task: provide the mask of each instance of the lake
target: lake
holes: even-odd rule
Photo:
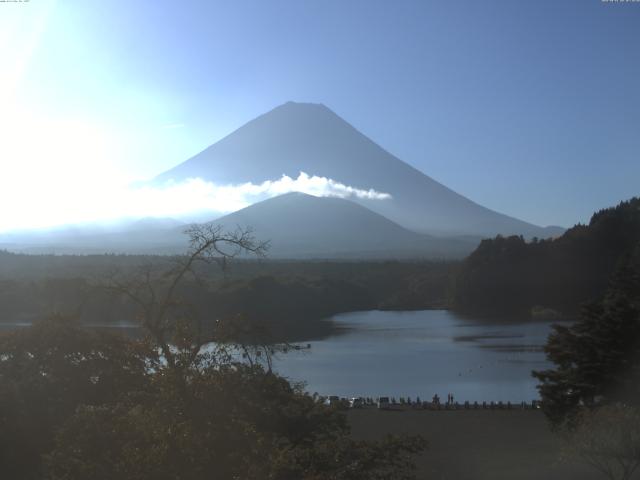
[[[378,396],[422,398],[429,401],[436,392],[444,401],[451,392],[457,401],[509,401],[513,402],[530,401],[539,398],[531,371],[550,367],[542,350],[551,329],[551,321],[514,321],[461,316],[445,309],[406,312],[392,311],[369,311],[340,314],[331,318],[337,327],[335,334],[320,340],[310,341],[311,349],[294,350],[275,359],[274,366],[279,373],[293,381],[305,381],[307,392],[325,395],[377,397]],[[114,328],[134,336],[135,325],[100,325],[99,328]],[[30,325],[29,323],[0,324],[7,329]]]
[[[463,317],[446,310],[428,310],[407,312],[371,311],[341,314],[332,318],[340,330],[336,334],[324,339],[310,342],[311,348],[278,356],[274,368],[281,374],[294,381],[307,381],[307,391],[325,395],[378,397],[420,396],[421,400],[430,400],[436,392],[444,401],[451,392],[457,401],[530,401],[539,398],[531,371],[550,367],[542,350],[553,322],[543,321],[513,322]]]

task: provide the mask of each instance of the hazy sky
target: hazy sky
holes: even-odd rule
[[[324,103],[390,152],[478,203],[537,224],[571,225],[588,219],[592,211],[640,193],[640,3],[607,3],[600,0],[458,1],[291,0],[282,1],[32,0],[27,3],[0,3],[0,199],[16,219],[62,197],[74,202],[111,183],[151,177],[187,159],[252,118],[288,100]]]

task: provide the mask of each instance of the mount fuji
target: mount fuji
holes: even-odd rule
[[[254,119],[193,157],[156,177],[153,182],[181,181],[191,178],[199,178],[220,185],[254,183],[279,180],[284,174],[295,179],[302,172],[313,176],[324,177],[363,191],[373,190],[389,194],[390,198],[382,199],[354,196],[350,199],[409,230],[439,236],[455,236],[466,235],[489,237],[499,234],[546,238],[560,234],[565,230],[559,227],[540,227],[486,208],[441,184],[383,149],[325,106],[318,104],[288,102]]]

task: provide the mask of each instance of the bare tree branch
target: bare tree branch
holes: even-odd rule
[[[203,329],[202,319],[192,304],[180,296],[179,291],[189,276],[202,289],[205,285],[204,279],[198,274],[197,263],[216,263],[224,269],[228,267],[229,261],[241,255],[251,255],[260,258],[265,257],[269,243],[256,241],[252,229],[239,227],[228,233],[219,225],[212,223],[191,225],[185,232],[189,239],[189,248],[186,255],[174,258],[171,267],[160,269],[151,264],[142,265],[134,275],[112,275],[102,288],[124,297],[134,304],[138,310],[138,320],[143,328],[148,332],[159,348],[169,368],[183,368],[194,365],[204,346],[214,338]],[[228,357],[228,352],[221,349],[215,353]],[[269,355],[268,368],[272,366]]]

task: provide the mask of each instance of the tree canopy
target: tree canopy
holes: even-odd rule
[[[539,388],[546,412],[552,422],[558,424],[569,419],[583,406],[588,407],[617,402],[637,404],[640,400],[640,243],[633,253],[624,256],[610,282],[610,286],[601,300],[585,306],[580,320],[569,326],[556,325],[545,348],[548,357],[555,365],[554,369],[534,372],[533,375],[541,381]]]

